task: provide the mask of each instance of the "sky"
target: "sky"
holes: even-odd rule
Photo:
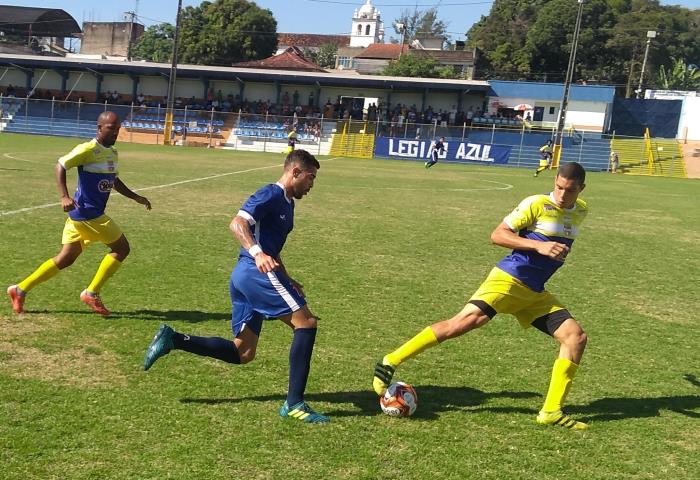
[[[258,0],[257,5],[271,10],[278,24],[277,32],[329,34],[350,34],[352,13],[363,4],[366,0],[270,0]],[[2,4],[9,5],[54,8],[62,8],[75,18],[80,25],[84,21],[107,22],[124,20],[124,12],[136,10],[140,20],[146,26],[163,22],[175,23],[177,0],[129,0],[113,1],[102,4],[93,0],[0,0]],[[438,9],[439,17],[449,25],[447,29],[452,40],[463,40],[465,32],[484,15],[488,15],[493,0],[446,0],[442,1],[418,0],[371,0],[380,11],[385,25],[385,41],[389,41],[391,36],[397,37],[391,25],[403,10],[417,8],[423,11],[435,5]],[[700,8],[700,0],[660,0],[663,5],[681,5],[691,9]],[[183,0],[183,6],[195,6],[200,4],[202,0]]]

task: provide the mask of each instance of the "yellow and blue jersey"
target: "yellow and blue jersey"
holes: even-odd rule
[[[294,147],[296,142],[297,142],[297,135],[296,131],[291,131],[288,135],[288,146],[293,147]]]
[[[237,214],[248,221],[252,236],[266,254],[278,259],[287,237],[293,228],[294,208],[294,200],[286,197],[284,188],[280,183],[265,185],[248,198]],[[241,247],[239,256],[253,260],[246,248]]]
[[[574,241],[578,234],[581,225],[588,213],[586,202],[579,198],[571,209],[560,208],[553,199],[553,194],[548,195],[533,195],[523,200],[514,211],[505,217],[503,221],[507,224],[512,231],[518,232],[520,237],[541,241],[553,241],[565,244],[571,248]],[[535,251],[513,250],[511,254],[502,259],[496,266],[517,279],[536,292],[543,292],[546,281],[563,265],[563,261],[556,260],[540,254]]]
[[[58,161],[66,170],[77,167],[78,171],[78,182],[74,198],[78,207],[69,212],[70,218],[77,221],[91,220],[104,214],[105,208],[118,173],[118,155],[115,148],[102,146],[95,139],[78,145],[70,152],[62,157]]]

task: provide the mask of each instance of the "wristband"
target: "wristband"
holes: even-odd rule
[[[254,259],[257,254],[262,253],[262,249],[261,248],[258,244],[254,244],[253,246],[248,249],[248,252]]]

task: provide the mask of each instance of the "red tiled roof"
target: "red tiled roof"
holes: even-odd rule
[[[370,45],[358,55],[354,58],[377,59],[397,59],[401,50],[401,46],[397,44],[380,44],[379,43]],[[403,54],[407,53],[409,49],[408,45],[403,45]]]
[[[290,47],[280,54],[269,57],[261,60],[242,62],[233,64],[234,67],[261,68],[264,69],[287,70],[325,72],[321,67],[305,59],[298,49]]]
[[[310,47],[320,47],[321,45],[330,43],[340,47],[349,45],[350,41],[350,35],[331,35],[317,34],[295,33],[277,33],[278,45],[285,46]]]

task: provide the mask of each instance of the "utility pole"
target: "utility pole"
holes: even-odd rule
[[[128,42],[127,51],[127,61],[131,61],[132,57],[133,30],[134,23],[136,14],[134,11],[128,11],[124,14],[129,16]]]
[[[561,156],[562,146],[562,139],[564,131],[566,111],[567,111],[570,88],[575,68],[576,56],[583,10],[584,0],[578,0],[579,3],[571,50],[564,87],[564,91],[562,100],[560,106],[557,125],[555,133],[552,167],[557,167]]]
[[[169,78],[166,106],[166,110],[164,134],[164,144],[170,144],[173,128],[173,114],[175,86],[177,69],[178,53],[178,42],[181,16],[182,0],[178,0],[178,5],[172,55],[172,60]]]
[[[400,60],[401,58],[403,49],[405,32],[406,32],[406,25],[402,23],[396,23],[396,27],[400,32],[401,33],[400,50],[398,59]]]
[[[647,38],[645,52],[644,56],[641,70],[639,83],[637,91],[637,97],[640,98],[642,97],[642,88],[644,75],[651,41],[651,39],[656,37],[657,31],[647,31]]]

